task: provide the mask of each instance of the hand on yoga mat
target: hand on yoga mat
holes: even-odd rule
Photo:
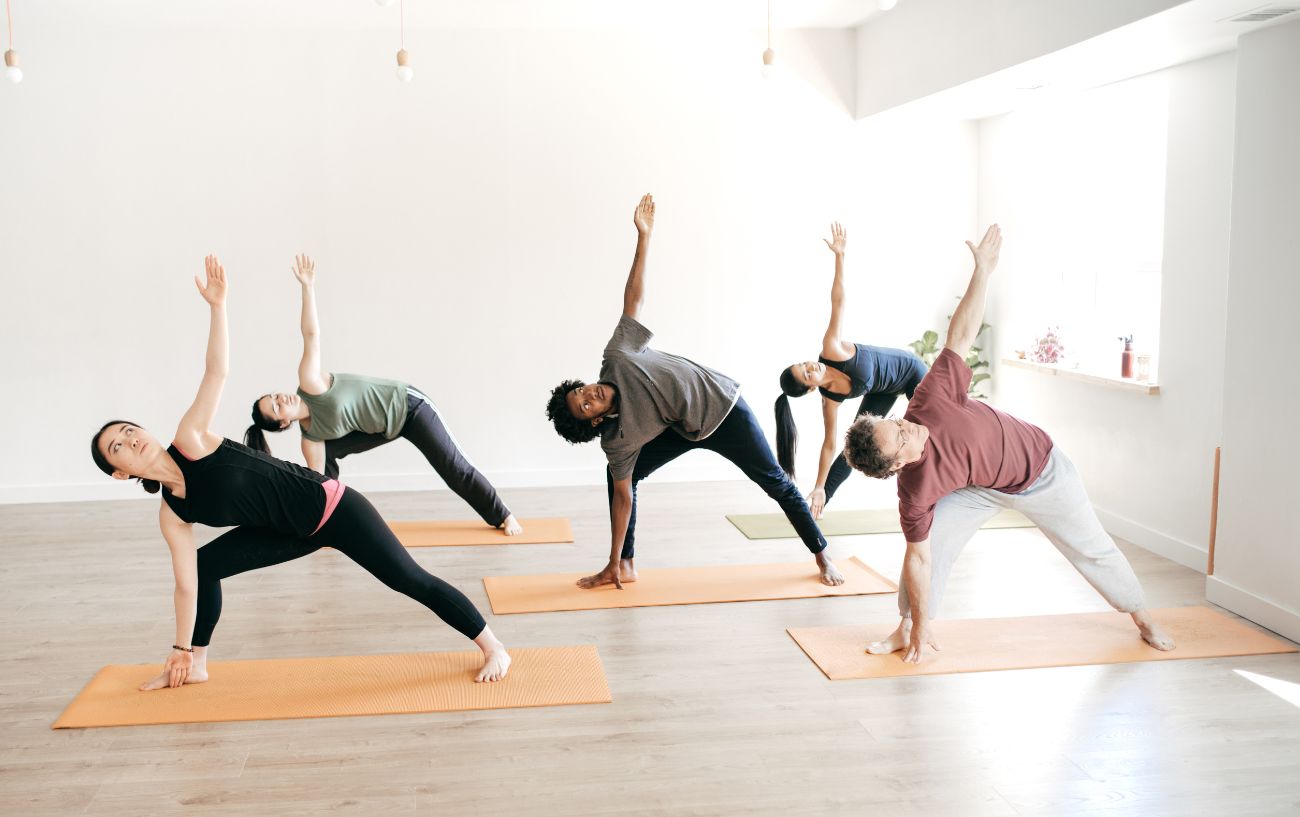
[[[182,686],[189,678],[194,665],[194,658],[191,653],[173,649],[169,654],[159,675],[142,684],[137,688],[141,691],[150,691],[165,688],[176,688]]]
[[[620,573],[620,563],[616,561],[610,563],[599,573],[579,579],[576,585],[583,589],[589,589],[613,583],[619,590],[623,589]]]
[[[918,624],[914,624],[911,631],[907,649],[904,658],[905,663],[919,664],[925,656],[925,652],[927,647],[936,651],[940,650],[934,631],[933,624],[928,621]]]

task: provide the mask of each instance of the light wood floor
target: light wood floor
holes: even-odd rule
[[[787,627],[877,621],[884,634],[895,618],[893,596],[746,603],[490,617],[492,626],[509,646],[598,644],[615,700],[609,705],[422,715],[52,731],[49,724],[100,665],[161,661],[172,636],[170,571],[153,501],[0,507],[0,730],[0,815],[184,815],[459,814],[524,815],[1010,815],[1295,815],[1300,812],[1300,709],[1234,672],[1239,669],[1300,683],[1300,657],[1293,655],[1052,669],[869,681],[828,682],[783,631]],[[225,613],[214,642],[213,659],[464,649],[467,643],[418,605],[382,587],[344,557],[329,552],[225,582]],[[642,488],[639,556],[645,566],[673,566],[811,559],[796,540],[748,542],[722,516],[774,509],[749,483],[648,484]],[[1105,605],[1035,530],[979,533],[957,566],[943,613],[952,618],[1105,610]],[[521,516],[570,516],[577,544],[417,549],[418,562],[463,589],[487,614],[482,575],[597,569],[608,551],[604,488],[508,490],[504,497]],[[1125,544],[1153,607],[1204,603],[1203,576]],[[447,492],[372,496],[388,518],[467,517],[468,509]],[[903,554],[901,535],[836,539],[836,556],[856,555],[894,576]]]

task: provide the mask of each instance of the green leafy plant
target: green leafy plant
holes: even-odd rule
[[[983,398],[988,396],[976,387],[982,382],[991,380],[991,375],[988,371],[989,363],[981,358],[983,347],[979,345],[981,336],[992,326],[983,322],[976,336],[975,344],[971,347],[964,361],[973,373],[968,393],[972,396]],[[922,339],[911,342],[908,346],[930,367],[942,350],[937,332],[930,330],[923,332]]]

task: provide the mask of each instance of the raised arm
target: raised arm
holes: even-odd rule
[[[228,371],[229,348],[226,308],[227,283],[224,269],[216,257],[210,255],[205,258],[206,282],[195,275],[195,282],[200,294],[210,307],[210,329],[205,361],[205,371],[194,401],[181,420],[176,436],[177,442],[187,445],[186,450],[196,452],[193,456],[200,456],[213,450],[216,444],[211,442],[214,437],[219,445],[219,436],[212,433],[209,429],[217,410]]]
[[[299,387],[309,394],[321,394],[329,389],[328,375],[322,370],[319,341],[319,326],[314,289],[314,263],[307,255],[300,255],[295,257],[295,265],[290,269],[301,286],[301,331],[303,339],[303,352],[298,371]]]
[[[638,232],[638,239],[633,263],[625,287],[623,316],[638,319],[644,297],[644,272],[650,237],[654,223],[655,207],[651,194],[646,194],[640,201],[634,213],[634,223]]]
[[[979,332],[984,317],[988,280],[998,264],[1001,242],[1000,227],[995,224],[989,227],[978,246],[966,242],[974,257],[975,266],[968,288],[951,319],[945,346],[964,359]]]
[[[846,297],[843,279],[843,269],[846,246],[846,230],[837,222],[832,224],[832,238],[823,240],[835,255],[835,268],[831,291],[831,307],[829,323],[823,339],[822,355],[833,360],[847,360],[853,357],[855,350],[852,343],[844,341],[841,336],[842,321]]]

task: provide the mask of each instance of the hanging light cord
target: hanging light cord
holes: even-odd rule
[[[13,50],[13,31],[12,16],[10,6],[10,0],[5,0],[6,4],[6,13],[8,26],[9,42],[9,49]]]
[[[404,0],[400,0],[399,5],[400,17],[399,36],[400,48],[404,50]]]
[[[767,45],[768,49],[771,49],[771,0],[767,0]]]

